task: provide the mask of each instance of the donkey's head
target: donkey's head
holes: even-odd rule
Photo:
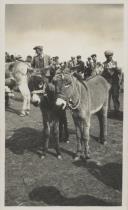
[[[44,87],[45,89],[44,84],[44,82],[41,76],[33,75],[35,76],[31,76],[31,78],[29,80],[28,84],[31,94],[31,101],[33,105],[38,106],[40,104],[41,100],[40,96],[44,93]]]
[[[72,76],[70,74],[66,73],[65,74],[61,73],[62,74],[55,75],[54,80],[55,87],[56,97],[56,105],[58,106],[62,106],[62,109],[65,109],[66,106],[69,102],[71,98],[71,97],[74,93],[74,85]]]

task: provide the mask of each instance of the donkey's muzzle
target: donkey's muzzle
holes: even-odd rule
[[[38,106],[40,103],[40,98],[38,94],[33,94],[31,98],[31,101],[34,106]]]

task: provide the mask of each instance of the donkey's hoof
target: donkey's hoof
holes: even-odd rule
[[[73,160],[76,161],[80,160],[80,156],[75,156]]]
[[[91,159],[90,155],[86,155],[86,160],[87,160]]]
[[[43,160],[47,157],[44,155],[42,155],[40,156],[41,160]]]
[[[107,141],[105,139],[104,141],[102,140],[100,142],[102,145],[106,145],[107,143]]]
[[[66,140],[66,143],[69,144],[71,142],[68,140]]]
[[[62,160],[62,156],[61,155],[57,155],[57,159]]]
[[[104,140],[103,145],[107,145],[107,141],[105,141]]]

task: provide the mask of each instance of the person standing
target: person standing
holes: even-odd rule
[[[91,76],[95,76],[96,75],[97,61],[97,55],[96,54],[92,54],[91,57],[92,58],[91,69],[92,73],[91,71]]]
[[[83,61],[82,60],[81,56],[79,54],[77,57],[77,62],[75,67],[76,71],[75,72],[79,75],[80,75],[81,78],[84,79],[85,67],[85,65]]]
[[[109,109],[110,111],[110,107],[111,97],[112,97],[115,112],[119,111],[120,106],[119,97],[119,91],[120,87],[119,82],[119,76],[121,73],[118,67],[117,66],[117,61],[114,61],[113,58],[113,52],[108,50],[104,52],[104,53],[106,60],[103,64],[104,71],[103,69],[102,75],[111,85],[111,87],[109,93]]]
[[[92,61],[91,57],[88,57],[86,62],[85,73],[85,77],[84,75],[85,79],[86,79],[91,76],[92,72]]]
[[[72,56],[70,61],[68,63],[68,67],[72,73],[72,70],[73,72],[76,66],[77,62],[75,58],[75,57]]]
[[[45,82],[47,82],[50,75],[50,67],[51,61],[50,56],[47,55],[43,53],[43,46],[36,46],[32,49],[34,49],[36,53],[36,57],[35,55],[32,62],[32,67],[33,67],[36,74],[41,74],[43,79],[44,79]]]

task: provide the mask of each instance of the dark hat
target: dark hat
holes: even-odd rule
[[[91,57],[94,58],[92,57],[97,57],[97,55],[96,54],[92,54]]]
[[[113,56],[113,52],[109,50],[107,50],[104,52],[105,56]]]
[[[55,59],[59,59],[59,57],[57,56],[55,56]]]
[[[32,58],[32,56],[31,55],[27,55],[27,58]]]
[[[33,48],[34,50],[38,49],[43,50],[43,46],[36,46]]]
[[[75,57],[73,56],[71,56],[71,59],[75,59]]]
[[[80,54],[79,56],[78,54],[77,59],[81,58]]]
[[[91,57],[88,57],[88,60],[91,60]]]

